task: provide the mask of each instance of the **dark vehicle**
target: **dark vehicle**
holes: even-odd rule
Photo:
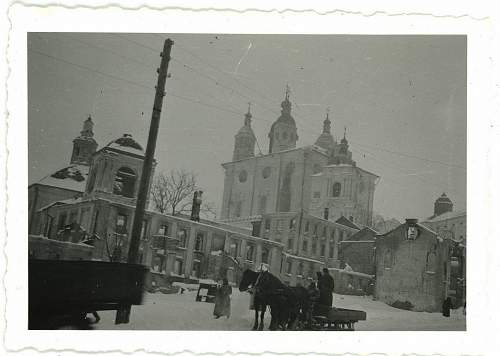
[[[86,314],[104,310],[117,310],[115,323],[129,323],[130,305],[137,305],[142,304],[144,284],[147,268],[142,265],[84,260],[80,261],[29,259],[29,300],[28,329],[53,329],[68,326],[85,327]]]

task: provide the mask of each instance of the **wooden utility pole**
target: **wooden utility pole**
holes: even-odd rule
[[[160,67],[157,71],[158,77],[154,102],[151,121],[147,145],[140,183],[135,212],[130,243],[128,254],[128,263],[138,264],[138,254],[140,242],[140,237],[148,195],[153,163],[162,106],[165,93],[165,85],[168,72],[168,66],[170,58],[171,48],[173,44],[172,40],[168,39],[164,42]]]

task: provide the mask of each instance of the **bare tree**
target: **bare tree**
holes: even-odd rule
[[[198,189],[196,181],[196,176],[193,172],[189,172],[182,170],[171,170],[168,174],[161,172],[156,176],[152,184],[151,191],[151,199],[154,209],[161,213],[165,213],[169,212],[173,215],[190,212],[192,204],[193,193]],[[204,216],[215,218],[216,214],[215,204],[209,202],[203,202],[201,208],[201,212]]]

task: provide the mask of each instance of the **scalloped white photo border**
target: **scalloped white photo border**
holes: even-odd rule
[[[388,12],[326,11],[325,3],[309,1],[307,7],[318,11],[259,11],[257,6],[245,1],[246,6],[255,10],[243,11],[245,6],[238,3],[239,11],[228,10],[231,6],[230,0],[211,3],[212,9],[202,2],[196,2],[197,6],[185,7],[180,3],[164,10],[152,8],[123,9],[118,6],[100,8],[26,5],[21,3],[14,4],[7,10],[11,27],[8,35],[7,62],[9,71],[7,85],[7,186],[6,243],[3,250],[7,265],[4,279],[6,298],[4,345],[7,351],[43,351],[60,355],[61,351],[103,352],[107,351],[136,352],[177,352],[210,353],[241,352],[248,353],[343,354],[494,355],[499,349],[498,309],[500,269],[497,217],[495,213],[500,197],[497,187],[499,180],[498,170],[499,152],[499,70],[498,65],[500,40],[494,19],[478,10],[469,16],[449,15],[442,8],[437,17],[417,11],[402,14],[392,5],[387,5]],[[310,34],[465,34],[468,38],[468,67],[467,208],[468,212],[467,291],[467,332],[354,332],[350,333],[304,332],[135,331],[27,331],[27,222],[28,181],[27,158],[27,32],[53,32],[235,33]],[[271,2],[261,3],[263,9],[272,9]],[[169,6],[156,2],[156,6]],[[302,7],[293,1],[295,8]]]

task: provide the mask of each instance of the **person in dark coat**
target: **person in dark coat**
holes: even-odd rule
[[[314,281],[312,281],[309,285],[307,289],[308,301],[306,316],[307,328],[310,329],[312,328],[312,324],[313,312],[315,306],[319,299],[320,293]]]
[[[333,277],[329,274],[329,270],[327,268],[323,268],[323,273],[319,279],[318,286],[320,294],[319,299],[319,304],[330,307],[332,306],[333,298],[334,282]]]
[[[442,315],[446,317],[450,317],[450,310],[452,307],[452,302],[451,297],[447,297],[444,301],[442,307]]]
[[[231,286],[229,286],[227,278],[224,278],[222,285],[217,287],[215,299],[215,305],[213,314],[216,319],[220,318],[222,316],[230,317],[231,310],[230,301],[230,295],[232,294],[232,290]]]

